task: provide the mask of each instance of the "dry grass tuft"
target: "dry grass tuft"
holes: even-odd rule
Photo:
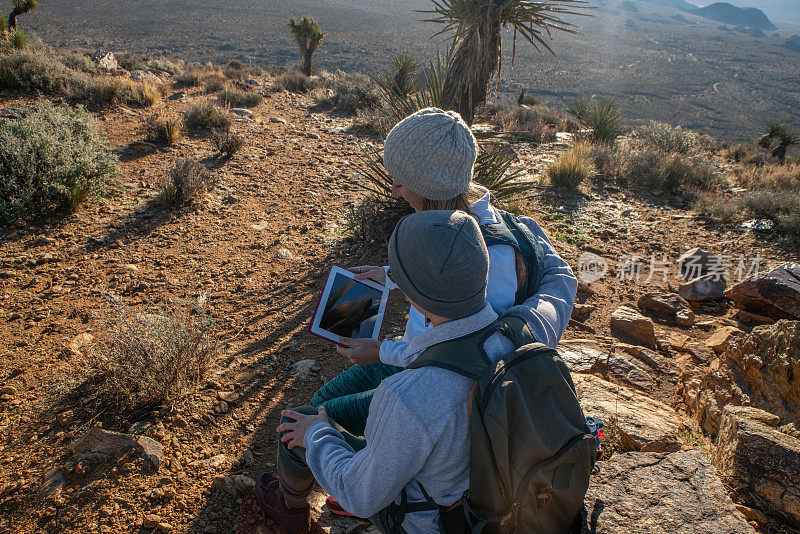
[[[106,349],[102,356],[96,356],[94,366],[101,376],[98,393],[118,406],[124,408],[152,405],[174,406],[187,396],[195,392],[210,368],[218,350],[214,321],[203,308],[195,305],[187,310],[176,310],[167,314],[144,314],[125,309],[120,310],[119,318],[106,334],[104,344]]]
[[[552,185],[556,187],[565,188],[569,190],[576,190],[580,184],[590,179],[598,173],[594,163],[590,146],[582,143],[578,143],[565,152],[558,160],[550,165],[547,169],[547,174]]]
[[[228,113],[212,103],[208,102],[204,102],[195,105],[188,109],[184,114],[184,124],[188,130],[199,131],[224,131],[229,129],[231,124],[231,119]]]
[[[212,137],[212,142],[216,149],[222,154],[227,157],[231,157],[239,151],[245,142],[244,137],[235,133],[229,132],[216,132]]]
[[[158,114],[153,114],[147,118],[143,126],[145,139],[150,142],[171,146],[177,143],[181,138],[183,127],[181,120],[174,117],[161,118]]]

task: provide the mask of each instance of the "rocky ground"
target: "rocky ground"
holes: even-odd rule
[[[347,240],[341,231],[342,213],[365,195],[351,184],[355,158],[374,140],[345,133],[350,120],[314,109],[311,97],[267,90],[269,79],[257,80],[267,99],[232,128],[246,137],[246,146],[230,160],[219,159],[207,139],[187,137],[171,150],[143,144],[139,127],[149,112],[121,108],[99,115],[111,143],[121,153],[122,194],[85,206],[66,218],[1,229],[0,263],[0,431],[0,532],[272,532],[254,514],[249,494],[254,478],[273,468],[279,410],[306,402],[317,388],[348,365],[328,344],[305,331],[330,265],[384,264],[384,250],[363,248]],[[594,532],[787,532],[800,521],[799,465],[800,435],[791,424],[799,418],[800,339],[789,322],[747,333],[757,324],[792,318],[790,290],[782,293],[784,316],[763,310],[743,314],[713,281],[682,285],[677,259],[695,246],[729,260],[728,287],[735,284],[740,257],[748,270],[757,256],[764,272],[792,258],[792,253],[749,231],[721,231],[690,212],[685,199],[655,194],[633,194],[609,184],[598,184],[577,195],[539,187],[543,167],[563,150],[563,144],[539,146],[516,142],[514,148],[536,186],[516,207],[537,219],[573,268],[584,275],[562,353],[573,371],[585,412],[606,422],[606,453],[587,497],[587,525]],[[92,363],[116,315],[113,298],[134,310],[151,312],[199,299],[206,302],[217,324],[223,349],[202,389],[175,409],[127,413],[91,410],[80,400],[91,386]],[[202,160],[220,179],[219,185],[194,206],[171,211],[152,204],[159,180],[181,156]],[[330,518],[321,505],[324,495],[318,491],[314,508],[318,532],[354,532],[370,528],[363,522]],[[156,106],[157,112],[178,113],[208,96],[197,88],[177,92]],[[394,294],[386,335],[401,335],[407,304]],[[602,266],[606,261],[605,275],[594,280],[588,265]],[[714,270],[713,262],[694,252],[704,271]],[[6,94],[1,105],[10,106],[20,98]],[[735,410],[741,403],[767,411]],[[770,395],[768,385],[776,385],[779,395]]]

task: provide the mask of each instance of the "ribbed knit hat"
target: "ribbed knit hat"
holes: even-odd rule
[[[451,319],[458,319],[477,313],[485,306],[489,259],[487,249],[477,223],[474,218],[460,211],[432,210],[413,214],[401,219],[390,238],[388,255],[392,279],[410,300],[432,314]]]
[[[477,154],[477,141],[467,125],[458,113],[451,111],[446,112],[436,108],[426,108],[406,117],[391,130],[384,144],[384,166],[390,175],[408,189],[428,199],[435,200],[448,200],[465,192],[469,187]]]

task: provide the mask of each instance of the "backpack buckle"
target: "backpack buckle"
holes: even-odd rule
[[[552,500],[552,495],[549,487],[547,487],[538,489],[536,496],[536,507],[540,510],[548,507]]]
[[[519,522],[520,503],[516,500],[513,504],[509,513],[501,519],[500,524],[501,526],[505,526],[511,524],[512,530],[518,526]]]

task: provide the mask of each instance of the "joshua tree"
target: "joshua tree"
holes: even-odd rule
[[[324,35],[318,22],[309,16],[303,16],[299,23],[293,18],[289,18],[289,27],[293,35],[299,46],[303,58],[302,69],[305,75],[310,76],[312,73],[312,56],[324,39]]]
[[[16,16],[27,13],[35,9],[38,5],[38,0],[13,0],[14,8],[8,18],[8,26],[12,29],[16,29]]]
[[[759,146],[767,150],[771,150],[771,155],[777,158],[784,163],[788,149],[800,145],[800,135],[792,131],[786,123],[771,122],[767,124],[767,132],[758,142]]]
[[[577,33],[574,25],[564,20],[562,16],[580,14],[569,10],[584,8],[587,2],[580,0],[533,1],[527,0],[432,0],[435,9],[423,11],[434,16],[427,21],[439,23],[444,26],[440,33],[453,32],[442,98],[444,108],[458,111],[468,123],[472,123],[476,108],[485,101],[489,83],[493,75],[499,71],[501,46],[501,29],[510,25],[514,31],[514,47],[517,32],[538,50],[542,47],[553,52],[544,39],[550,36],[551,30],[559,30],[571,33]]]

